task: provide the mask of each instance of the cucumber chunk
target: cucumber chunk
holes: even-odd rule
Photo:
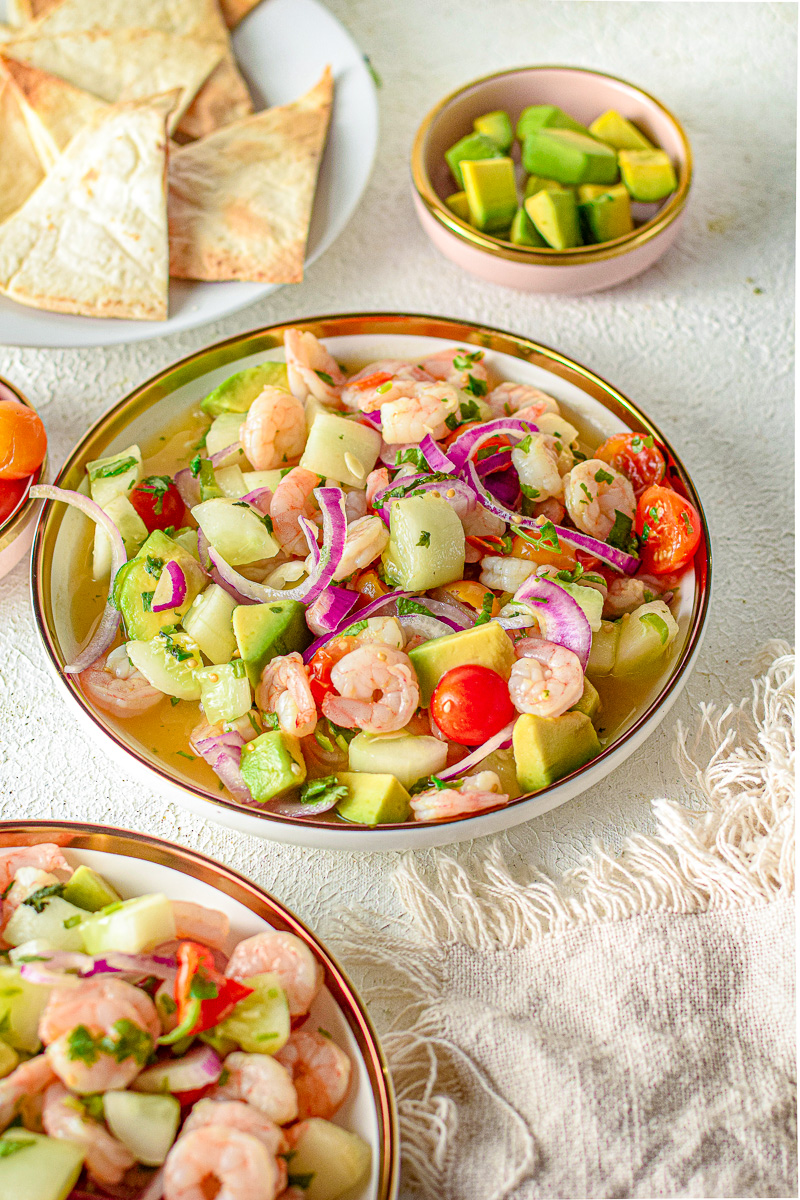
[[[84,1149],[71,1141],[46,1137],[23,1128],[12,1128],[0,1136],[0,1200],[66,1200],[81,1173],[84,1160]]]
[[[233,630],[232,616],[238,602],[217,584],[212,584],[196,597],[191,607],[182,620],[183,627],[194,640],[204,655],[214,664],[227,663],[238,649]]]
[[[42,911],[38,913],[34,907],[24,902],[18,906],[7,925],[3,937],[12,946],[35,940],[47,941],[54,949],[69,951],[81,950],[82,940],[78,927],[86,915],[85,911],[59,896],[53,896],[42,901]]]
[[[187,633],[162,629],[155,637],[148,641],[131,640],[125,645],[130,661],[145,677],[152,686],[168,695],[187,700],[200,700],[201,689],[195,673],[202,664],[202,658],[199,646]]]
[[[41,1043],[38,1034],[39,1020],[49,998],[51,990],[48,986],[32,983],[22,977],[18,966],[0,965],[0,1032],[4,1041],[15,1049],[30,1052],[37,1052]]]
[[[678,635],[679,628],[666,603],[660,599],[642,605],[632,613],[623,615],[619,623],[621,627],[613,672],[615,676],[632,676],[645,671],[661,658]]]
[[[121,897],[105,879],[85,864],[80,864],[65,886],[64,899],[84,910],[94,912],[108,905],[121,901]]]
[[[448,501],[442,498],[427,494],[422,496],[393,499],[390,506],[390,540],[382,556],[387,575],[405,591],[422,591],[461,579],[463,575],[465,559],[465,537],[462,523]]]
[[[79,927],[85,952],[92,955],[96,955],[113,950],[123,953],[136,954],[176,938],[176,929],[171,903],[164,894],[157,893],[138,897],[112,905],[86,917]]]
[[[134,444],[124,450],[107,457],[89,462],[86,468],[89,481],[90,497],[103,508],[113,499],[118,496],[127,496],[140,479],[141,473],[142,456],[139,446]]]
[[[117,1090],[106,1092],[103,1097],[104,1114],[111,1133],[124,1144],[137,1161],[149,1166],[157,1166],[163,1163],[175,1139],[180,1119],[180,1103],[172,1096]]]
[[[244,419],[241,413],[225,412],[216,417],[209,429],[206,436],[206,452],[210,458],[232,445],[237,445],[240,441],[240,429]],[[243,449],[239,448],[215,465],[215,471],[219,468],[225,468],[235,464],[239,466],[246,462]]]
[[[240,658],[231,662],[201,669],[194,674],[200,688],[200,698],[206,718],[211,725],[221,721],[233,721],[247,713],[252,705],[252,691],[244,662]]]
[[[334,1200],[366,1178],[371,1164],[371,1147],[359,1135],[321,1118],[309,1118],[293,1128],[293,1152],[289,1164],[289,1181],[305,1189],[306,1200]]]
[[[288,468],[263,471],[245,471],[243,475],[248,492],[254,491],[265,486],[274,492],[277,488],[284,475],[288,472]]]
[[[225,498],[232,499],[240,499],[250,490],[247,485],[240,465],[231,465],[222,468],[218,468],[215,472],[217,483]]]
[[[447,744],[434,737],[425,735],[417,736],[401,732],[381,734],[358,733],[349,743],[349,766],[351,771],[394,775],[405,788],[409,788],[419,779],[438,772],[445,767],[447,756]]]
[[[586,675],[600,678],[610,675],[614,668],[621,629],[621,624],[618,620],[613,622],[602,620],[598,631],[593,633],[590,654],[586,669]]]
[[[275,557],[280,547],[271,532],[271,521],[248,504],[219,497],[204,502],[192,508],[192,514],[210,543],[232,567]]]
[[[117,495],[102,507],[118,528],[122,536],[128,558],[135,555],[147,539],[149,531],[126,495]],[[98,524],[95,528],[92,571],[93,579],[98,580],[106,577],[110,573],[112,561],[111,540],[105,530]]]
[[[214,1028],[215,1036],[235,1041],[244,1052],[273,1055],[287,1042],[291,1028],[288,1002],[277,975],[273,973],[263,973],[240,981],[254,991],[239,1002],[228,1016]]]
[[[300,461],[300,466],[324,478],[332,478],[343,484],[363,489],[368,474],[373,470],[381,446],[381,436],[377,430],[330,412],[318,412],[311,426],[305,449]]]

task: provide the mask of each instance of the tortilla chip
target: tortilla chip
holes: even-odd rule
[[[18,31],[11,26],[0,22],[0,43],[11,40],[17,36],[18,36]]]
[[[327,66],[318,84],[297,101],[259,113],[221,129],[202,141],[181,148],[171,156],[169,206],[170,272],[174,277],[204,280],[246,280],[264,282],[297,282],[302,280],[305,249],[317,177],[331,110],[333,87],[331,70]]]
[[[157,30],[137,29],[122,29],[108,32],[92,30],[29,38],[20,38],[3,45],[4,54],[60,77],[108,102],[122,102],[145,98],[179,88],[181,92],[180,100],[170,118],[170,129],[174,128],[202,84],[220,60],[224,51],[220,43],[183,38]]]
[[[45,179],[15,214],[0,226],[0,290],[20,303],[53,311],[103,317],[161,320],[167,317],[168,257],[166,210],[166,120],[179,94],[175,92],[148,101],[117,105],[99,115],[72,140]]]
[[[242,19],[260,3],[260,0],[220,0],[220,6],[228,28],[232,29],[236,27]],[[57,2],[57,0],[42,0],[42,2]]]
[[[253,112],[253,103],[246,84],[236,64],[232,51],[228,49],[221,61],[205,82],[178,124],[176,133],[191,139],[206,137],[217,129],[249,115]]]
[[[69,142],[86,124],[108,108],[106,102],[58,77],[18,60],[6,57],[0,53],[0,68],[17,95],[27,122],[30,135],[43,166],[49,169]]]
[[[0,221],[4,221],[20,208],[43,179],[44,173],[18,97],[10,81],[0,74]]]

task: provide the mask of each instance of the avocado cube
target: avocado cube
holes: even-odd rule
[[[598,243],[608,241],[632,232],[633,226],[629,194],[623,184],[618,184],[593,198],[584,200],[578,207],[580,221],[585,241]]]
[[[542,129],[565,129],[588,135],[589,130],[557,106],[545,104],[526,107],[519,117],[516,128],[516,136],[522,142],[525,137]]]
[[[460,219],[467,223],[472,223],[472,219],[469,206],[469,202],[465,191],[459,191],[452,194],[445,199],[445,203],[452,213]]]
[[[584,677],[584,689],[581,698],[569,711],[584,713],[593,723],[600,710],[601,704],[599,693],[591,681]]]
[[[507,153],[514,141],[514,132],[508,114],[502,110],[497,110],[480,116],[473,121],[473,127],[476,132],[490,138],[500,149],[503,153]]]
[[[556,718],[546,718],[529,714],[520,715],[514,727],[512,742],[519,784],[524,792],[536,792],[582,766],[598,754],[601,748],[596,732],[588,716],[583,712],[569,711]]]
[[[617,154],[610,147],[585,134],[566,129],[544,129],[526,136],[523,143],[522,162],[525,170],[533,174],[539,174],[565,184],[574,185],[585,183],[615,183],[618,177]]]
[[[663,150],[621,150],[619,154],[619,164],[624,184],[633,199],[645,203],[657,201],[665,198],[677,188],[677,178],[674,167],[668,155]]]
[[[547,243],[532,222],[524,207],[520,207],[515,214],[510,231],[510,241],[516,245],[531,247],[545,247]]]
[[[461,168],[469,206],[476,227],[487,232],[507,229],[510,225],[517,208],[517,196],[513,162],[509,157],[473,161],[467,160],[462,161]]]
[[[488,622],[482,625],[427,641],[409,651],[409,656],[416,672],[420,690],[420,705],[428,708],[434,690],[444,674],[454,667],[469,664],[475,664],[491,668],[507,680],[510,675],[515,658],[513,646],[506,632],[496,622]]]
[[[410,795],[394,775],[362,772],[337,772],[337,780],[349,788],[349,795],[337,803],[336,810],[342,818],[351,822],[373,826],[379,824],[404,822],[410,817]]]
[[[298,739],[279,730],[262,733],[243,747],[240,768],[242,776],[256,802],[265,803],[304,783],[307,775],[305,763]]]
[[[525,201],[525,209],[538,231],[549,246],[561,250],[583,244],[580,230],[576,200],[573,191],[553,192],[542,191]]]
[[[224,412],[246,412],[265,386],[274,386],[289,391],[286,363],[266,362],[256,366],[244,369],[231,376],[206,396],[200,406],[204,412],[215,417]]]
[[[70,903],[90,912],[96,912],[108,905],[122,900],[122,898],[106,880],[85,864],[81,864],[75,871],[65,886],[63,898]]]
[[[526,181],[524,191],[524,198],[526,199],[531,196],[542,190],[553,191],[560,191],[565,190],[563,184],[557,182],[556,180],[548,179],[542,176],[533,174],[535,175],[529,175]]]
[[[305,608],[299,601],[285,600],[253,605],[239,605],[233,611],[232,620],[233,630],[240,656],[244,662],[253,688],[258,686],[264,666],[273,657],[285,655],[294,651],[301,652],[308,647],[313,639],[305,620]]]
[[[462,161],[468,160],[472,161],[502,157],[503,153],[494,141],[482,134],[473,132],[462,138],[445,152],[445,158],[459,188],[464,188],[464,183],[461,167]]]
[[[63,1138],[50,1138],[20,1127],[7,1129],[0,1138],[0,1200],[64,1200],[71,1192],[82,1170],[86,1148]]]
[[[617,150],[628,149],[641,150],[654,149],[653,145],[637,127],[615,110],[611,109],[599,116],[589,127],[589,132],[595,137]]]

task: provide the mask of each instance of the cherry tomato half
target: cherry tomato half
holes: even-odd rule
[[[643,567],[646,573],[662,575],[685,567],[693,557],[701,538],[701,522],[698,512],[689,502],[670,488],[661,486],[651,486],[644,491],[638,500],[635,524],[635,529],[640,541],[640,550]]]
[[[7,480],[0,480],[0,526],[11,517],[14,512],[18,509],[25,496],[27,491],[33,480],[32,475],[21,479]]]
[[[18,401],[2,399],[0,403],[0,479],[10,480],[26,478],[39,468],[44,458],[47,446],[47,437],[43,423],[37,414]]]
[[[186,509],[177,487],[168,476],[151,476],[139,482],[130,494],[130,501],[150,533],[157,529],[164,530],[171,526],[178,528],[184,523]]]
[[[320,710],[325,696],[334,689],[331,680],[331,672],[334,665],[349,652],[357,648],[357,641],[355,637],[349,636],[340,636],[327,643],[314,654],[308,664],[309,680],[310,688],[314,699]]]
[[[510,698],[506,681],[494,670],[480,665],[466,664],[451,669],[442,676],[432,696],[430,710],[434,720],[446,737],[462,745],[472,746],[479,745],[496,734],[514,718],[515,710]]]
[[[646,487],[662,483],[666,470],[666,462],[661,450],[655,445],[652,437],[639,434],[622,433],[610,436],[595,452],[594,457],[606,462],[629,479],[637,497]]]

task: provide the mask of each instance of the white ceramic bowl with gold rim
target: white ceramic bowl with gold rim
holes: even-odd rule
[[[224,912],[230,920],[231,934],[228,952],[242,939],[271,928],[292,932],[309,946],[325,970],[325,983],[310,1011],[311,1028],[325,1028],[350,1056],[353,1068],[348,1096],[333,1121],[365,1138],[372,1150],[371,1178],[352,1193],[352,1200],[394,1200],[399,1186],[399,1139],[395,1101],[387,1065],[367,1011],[345,973],[321,941],[279,900],[238,873],[197,852],[154,837],[101,825],[39,821],[0,821],[0,856],[12,848],[50,842],[60,845],[69,863],[76,867],[84,863],[105,876],[124,898],[161,891],[171,899],[189,901]]]
[[[503,378],[536,385],[555,396],[566,414],[595,445],[614,432],[631,430],[654,436],[667,452],[672,481],[684,490],[703,518],[704,537],[692,571],[684,577],[678,618],[680,634],[662,672],[622,720],[618,736],[592,762],[537,793],[515,799],[504,807],[446,821],[384,825],[372,828],[323,817],[313,820],[281,816],[241,805],[219,791],[216,779],[203,763],[188,769],[182,756],[187,738],[159,754],[89,702],[73,676],[64,676],[63,668],[79,647],[73,623],[74,580],[83,567],[91,543],[85,517],[62,505],[46,503],[37,531],[32,559],[32,592],[37,625],[58,684],[64,688],[76,715],[100,742],[106,753],[137,774],[143,785],[167,795],[195,813],[248,834],[311,847],[351,850],[405,849],[445,844],[502,830],[531,819],[563,803],[600,780],[638,748],[668,712],[685,681],[698,652],[708,608],[711,561],[707,530],[699,498],[685,469],[657,427],[619,391],[586,368],[533,341],[486,327],[438,317],[389,313],[317,317],[270,327],[236,336],[178,362],[121,400],[87,432],[68,458],[57,481],[60,486],[76,489],[84,479],[86,462],[140,441],[146,443],[235,371],[272,359],[283,359],[282,334],[290,326],[314,332],[340,361],[356,364],[384,358],[419,359],[453,343],[484,349],[487,363]]]
[[[24,494],[17,506],[0,525],[0,579],[12,570],[30,550],[36,525],[36,518],[42,502],[32,499],[28,494],[31,485],[46,481],[48,460],[46,454],[41,465],[28,481]],[[20,391],[6,379],[0,377],[0,400],[12,400],[21,403],[34,412],[34,407]]]
[[[468,272],[494,283],[534,293],[584,294],[617,285],[648,269],[674,242],[683,221],[692,178],[692,152],[682,125],[658,100],[631,83],[597,71],[565,66],[533,66],[499,72],[470,82],[441,100],[425,117],[416,134],[411,157],[412,194],[419,221],[436,248]],[[456,188],[444,156],[446,150],[472,129],[474,118],[499,108],[508,112],[514,126],[523,108],[535,104],[556,104],[586,126],[611,107],[636,124],[658,146],[665,150],[677,166],[678,187],[662,206],[628,234],[608,242],[559,251],[551,248],[526,249],[478,230],[456,217],[444,202]]]

